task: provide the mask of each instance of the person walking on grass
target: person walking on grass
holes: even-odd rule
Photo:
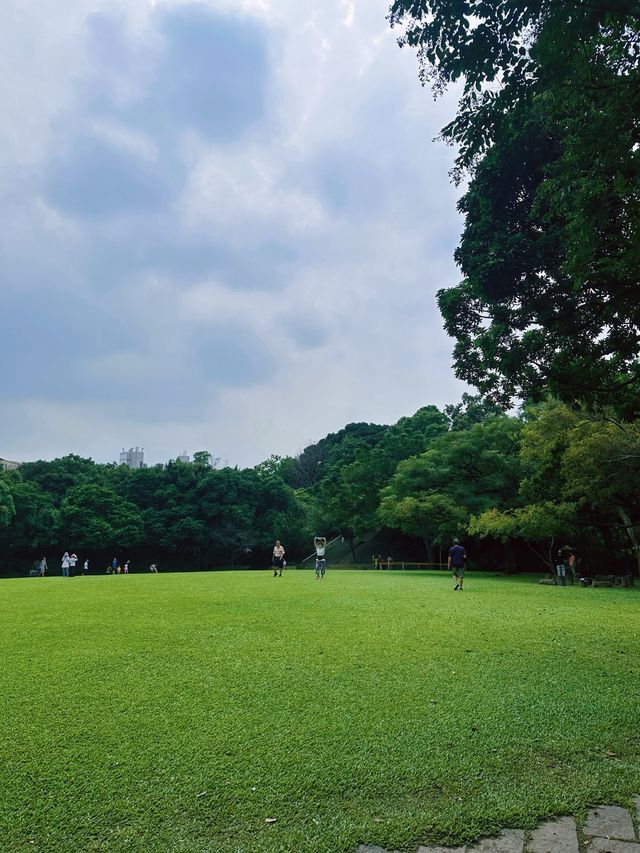
[[[567,567],[565,550],[561,548],[558,551],[556,565],[557,581],[557,585],[562,586],[566,586],[566,575]]]
[[[45,577],[46,572],[48,569],[46,557],[43,557],[40,562],[39,565],[39,576],[41,577]]]
[[[128,575],[129,571],[129,566],[130,562],[131,561],[127,560],[124,565],[123,569],[123,573]]]
[[[463,546],[461,546],[458,539],[454,537],[453,546],[449,549],[448,562],[448,568],[453,571],[453,575],[456,582],[454,587],[454,591],[462,591],[466,569],[467,554]]]
[[[83,564],[82,574],[83,576],[87,576],[89,572],[89,560],[87,559],[86,558]]]
[[[63,555],[61,564],[62,572],[62,576],[68,578],[69,576],[70,558],[69,554],[66,550]]]
[[[317,579],[323,579],[325,575],[326,565],[326,537],[319,537],[317,535],[314,539],[314,545],[316,552],[315,575]]]
[[[282,577],[283,563],[284,563],[285,551],[284,547],[281,545],[280,540],[276,540],[272,556],[272,564],[274,571],[274,577],[278,576]]]

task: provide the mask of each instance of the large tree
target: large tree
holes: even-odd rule
[[[332,528],[351,539],[353,534],[373,530],[377,527],[378,520],[376,516],[380,500],[380,491],[389,481],[399,462],[426,450],[434,439],[444,434],[448,427],[447,417],[434,406],[424,406],[412,416],[400,418],[398,422],[387,429],[382,438],[373,446],[362,445],[356,449],[352,460],[344,456],[330,455],[318,490],[322,509]]]
[[[505,416],[493,416],[464,430],[449,432],[435,439],[426,452],[401,462],[383,491],[378,517],[381,523],[424,539],[429,559],[433,557],[432,546],[456,535],[465,529],[471,515],[493,508],[508,509],[517,503],[521,472],[519,453],[519,437],[522,425],[518,419]]]
[[[587,419],[582,421],[571,431],[568,445],[562,464],[565,492],[568,498],[577,502],[583,514],[613,531],[618,541],[626,539],[627,550],[635,559],[640,574],[640,422],[626,423],[613,420],[601,421]]]
[[[640,280],[640,10],[636,0],[575,1],[523,0],[396,0],[391,7],[391,23],[405,27],[401,42],[418,48],[422,79],[441,88],[463,77],[464,85],[457,116],[443,131],[444,138],[460,147],[456,172],[468,171],[472,181],[459,206],[467,222],[456,257],[465,280],[457,287],[439,292],[439,302],[448,332],[456,339],[455,362],[457,374],[506,406],[512,396],[538,397],[549,389],[569,403],[585,402],[593,408],[614,407],[623,417],[635,416],[640,410],[640,307],[636,296]]]
[[[485,511],[478,516],[471,516],[468,532],[481,538],[491,537],[505,544],[512,540],[519,539],[543,561],[552,572],[555,568],[557,551],[561,536],[567,542],[576,534],[576,506],[570,503],[562,503],[548,501],[502,511],[495,508]]]
[[[362,422],[352,423],[335,433],[331,433],[317,442],[309,445],[294,457],[290,457],[282,461],[282,474],[286,483],[294,488],[313,488],[322,478],[328,465],[341,465],[353,461],[360,450],[370,448],[378,444],[388,430],[388,426]]]
[[[556,400],[527,408],[520,440],[521,479],[518,497],[511,505],[491,506],[470,518],[470,532],[481,537],[488,536],[502,541],[521,540],[551,565],[558,545],[579,542],[583,555],[596,552],[607,553],[607,567],[613,565],[616,557],[631,554],[640,561],[640,427],[638,422],[627,423],[605,415],[592,415],[577,411]]]
[[[470,170],[501,134],[504,124],[517,111],[527,112],[534,98],[548,92],[560,95],[568,84],[591,90],[615,84],[628,95],[632,94],[638,66],[639,23],[640,11],[636,0],[576,0],[570,3],[563,0],[392,0],[389,16],[390,24],[403,30],[398,43],[417,49],[421,81],[438,94],[451,84],[463,81],[457,115],[442,131],[442,138],[458,146],[457,166],[459,170]]]

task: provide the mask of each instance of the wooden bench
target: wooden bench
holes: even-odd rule
[[[613,575],[595,575],[593,582],[593,587],[610,587],[614,586],[615,576]]]

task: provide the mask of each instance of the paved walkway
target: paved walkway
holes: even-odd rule
[[[577,825],[574,817],[564,817],[542,824],[531,831],[516,829],[505,829],[496,837],[483,839],[475,844],[455,847],[433,846],[420,846],[415,853],[581,853],[640,853],[640,796],[636,796],[633,813],[619,806],[602,805],[590,810],[584,825]],[[355,853],[395,853],[377,846],[360,845]]]

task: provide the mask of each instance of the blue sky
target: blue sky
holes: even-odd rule
[[[50,0],[8,0],[0,36],[0,87],[5,113],[0,133],[0,293],[2,309],[0,408],[0,456],[22,460],[75,453],[113,461],[123,445],[144,445],[149,463],[204,448],[232,464],[253,464],[273,453],[290,454],[352,420],[392,422],[426,404],[457,401],[464,387],[452,376],[451,351],[433,298],[437,289],[459,280],[451,257],[461,228],[449,175],[453,151],[431,140],[456,108],[452,94],[436,102],[417,82],[415,55],[399,49],[387,24],[385,0],[216,0],[186,3],[143,0],[58,5]]]

